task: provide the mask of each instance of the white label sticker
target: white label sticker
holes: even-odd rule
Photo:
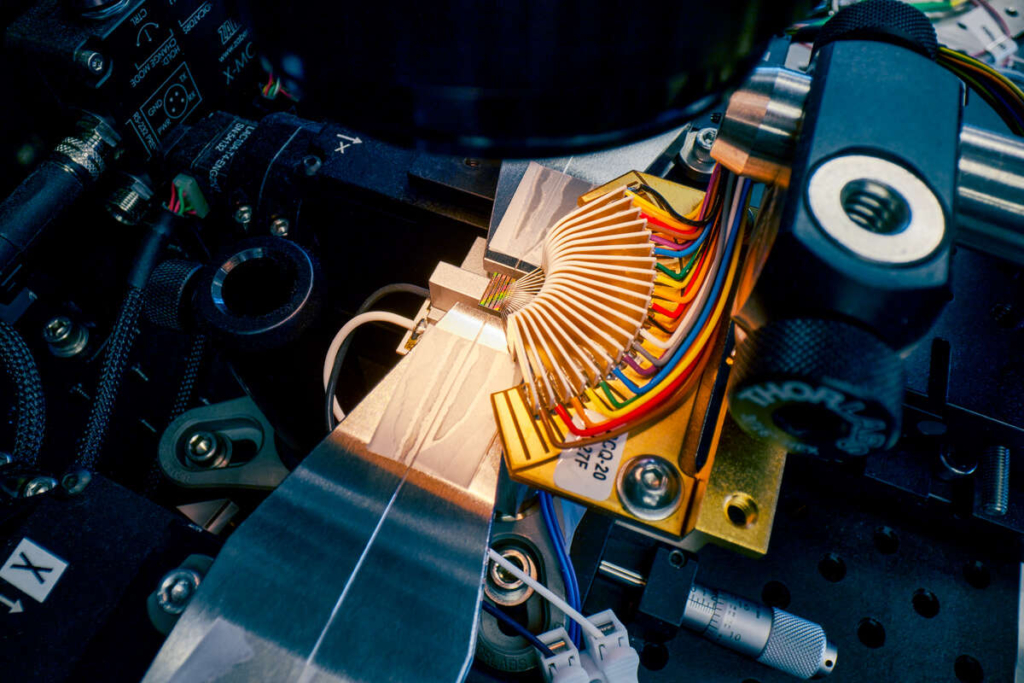
[[[68,563],[27,538],[23,538],[0,570],[0,577],[39,602],[44,602],[68,566]]]
[[[606,501],[611,494],[623,453],[628,434],[623,434],[611,440],[562,452],[554,473],[554,483],[558,488],[596,502]],[[599,420],[605,418],[595,414],[594,419]]]

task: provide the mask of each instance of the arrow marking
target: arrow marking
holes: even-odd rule
[[[335,151],[335,152],[344,154],[346,149],[354,145],[362,144],[361,138],[341,134],[335,134],[339,141],[339,145]],[[346,144],[346,139],[349,144]]]
[[[10,614],[22,613],[24,610],[20,599],[13,602],[0,593],[0,604],[2,604],[8,608]]]

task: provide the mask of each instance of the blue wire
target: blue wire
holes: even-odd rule
[[[554,549],[555,555],[564,584],[566,601],[575,609],[574,597],[570,580],[564,558],[564,548],[560,538],[557,534],[557,530],[554,526],[551,513],[553,508],[551,496],[541,491],[539,498],[545,528]],[[566,624],[567,632],[572,640],[574,635],[571,621]]]
[[[618,367],[613,370],[614,375],[623,382],[630,391],[637,395],[643,395],[659,384],[673,369],[699,334],[714,308],[723,284],[728,268],[724,262],[719,270],[709,299],[693,328],[677,349],[670,360],[657,374],[641,387],[630,381]],[[738,227],[745,211],[744,207],[752,185],[750,181],[744,179],[744,187],[740,199],[740,205],[737,210],[729,240],[725,249],[723,258],[727,259],[731,256],[737,236],[739,232]]]
[[[500,609],[483,599],[480,604],[482,609],[507,625],[528,641],[546,657],[550,657],[554,656],[553,651],[534,634],[528,630],[521,624]]]
[[[554,502],[551,494],[541,491],[540,496],[541,511],[547,532],[551,539],[562,576],[566,591],[566,600],[576,611],[581,611],[581,601],[577,577],[567,550],[563,536],[554,507]],[[573,620],[569,618],[566,630],[574,644],[579,647],[581,632],[581,626]]]
[[[578,612],[581,608],[581,602],[576,575],[564,542],[564,537],[562,533],[554,507],[553,496],[543,491],[541,497],[542,512],[548,532],[554,546],[566,589],[567,602]],[[579,646],[581,627],[575,621],[570,619],[567,625],[567,632],[575,645]]]
[[[655,248],[655,255],[662,256],[673,258],[679,258],[688,256],[694,253],[706,239],[707,235],[711,232],[711,228],[705,228],[695,242],[680,250],[674,250],[666,248]]]

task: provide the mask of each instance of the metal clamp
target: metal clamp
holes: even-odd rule
[[[233,488],[274,489],[289,473],[282,463],[276,449],[273,428],[250,398],[246,397],[189,410],[172,422],[164,432],[159,445],[159,461],[162,471],[178,485],[188,488]]]

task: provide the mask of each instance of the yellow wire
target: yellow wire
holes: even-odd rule
[[[944,46],[940,46],[940,53],[949,59],[963,61],[976,67],[981,69],[1004,85],[1017,97],[1024,103],[1024,91],[1014,82],[986,63],[971,56],[948,48]]]
[[[679,221],[669,213],[646,199],[634,193],[631,193],[636,203],[647,213],[671,225],[676,226],[687,232],[700,231],[702,228],[694,226],[689,226]],[[684,216],[688,219],[695,220],[700,211],[703,200],[697,207]]]
[[[728,274],[720,297],[711,317],[706,323],[697,338],[670,374],[655,387],[625,407],[616,410],[598,409],[605,417],[612,419],[622,416],[645,405],[653,400],[660,393],[663,388],[679,377],[701,352],[716,328],[726,304],[738,264],[740,251],[739,245],[743,242],[743,227],[737,237],[737,241],[731,259]],[[588,388],[586,394],[590,401],[597,406],[604,405],[598,392]]]

